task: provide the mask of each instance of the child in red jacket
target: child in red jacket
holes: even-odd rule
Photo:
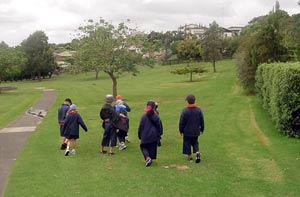
[[[193,153],[196,153],[196,158],[195,162],[198,163],[201,161],[198,139],[199,135],[203,133],[204,129],[204,123],[203,114],[200,108],[195,105],[195,101],[196,99],[194,95],[191,94],[186,97],[186,100],[188,104],[186,108],[182,111],[179,124],[179,129],[180,133],[183,137],[183,154],[187,154],[188,156],[188,160],[191,161],[193,160],[191,151],[191,147],[193,147]]]

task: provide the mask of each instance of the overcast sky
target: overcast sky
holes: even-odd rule
[[[244,26],[254,17],[267,14],[275,4],[275,0],[108,0],[11,0],[0,0],[0,41],[4,41],[11,46],[19,45],[18,44],[36,30],[41,30],[45,32],[49,38],[49,43],[60,43],[69,42],[73,37],[75,30],[88,19],[98,19],[101,17],[110,22],[120,22],[129,19],[138,26],[138,30],[149,32],[152,30],[158,31],[175,30],[181,25],[192,23],[199,23],[207,26],[214,20],[220,25],[224,27],[237,26]],[[281,9],[285,10],[290,14],[300,13],[300,6],[297,5],[298,0],[280,0]]]

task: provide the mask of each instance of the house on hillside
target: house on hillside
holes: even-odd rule
[[[191,35],[195,35],[199,38],[202,38],[204,33],[205,33],[208,28],[200,24],[187,24],[183,26],[180,26],[178,30],[179,32],[183,32],[186,34]],[[223,37],[226,38],[230,37],[239,36],[242,30],[242,27],[236,26],[231,26],[233,27],[225,28],[221,27],[223,30]]]
[[[180,26],[178,30],[180,32],[184,32],[186,34],[190,35],[194,35],[198,37],[198,38],[202,38],[202,37],[204,33],[207,29],[208,28],[200,24],[187,24],[183,26]]]
[[[234,35],[235,36],[239,36],[240,35],[243,28],[244,27],[236,26],[232,26],[227,29],[231,31],[232,31]]]
[[[54,52],[54,56],[55,62],[56,62],[59,69],[65,68],[71,65],[70,60],[72,59],[73,55],[76,52],[72,51],[64,51],[62,52]]]
[[[235,33],[232,31],[226,28],[223,28],[222,26],[223,34],[223,38],[230,38],[235,36]]]

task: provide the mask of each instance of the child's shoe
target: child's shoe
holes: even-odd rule
[[[60,150],[65,150],[67,146],[67,145],[68,144],[64,143],[62,144],[61,145]]]
[[[130,142],[129,137],[130,136],[125,136],[125,141],[129,143]]]
[[[198,163],[200,163],[201,159],[200,153],[196,153],[196,158],[195,162]]]
[[[190,162],[193,162],[193,158],[192,157],[188,157],[188,159],[186,159]]]
[[[127,147],[124,142],[123,142],[119,144],[119,150],[123,150],[127,148]]]
[[[76,154],[76,150],[74,149],[72,149],[71,154],[75,155]]]
[[[152,162],[151,158],[147,158],[145,164],[146,167],[149,167],[152,163]]]
[[[70,149],[66,149],[65,154],[65,156],[69,156],[70,151],[68,150]]]

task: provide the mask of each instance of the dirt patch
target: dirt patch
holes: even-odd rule
[[[15,90],[18,88],[14,86],[0,86],[0,93],[3,91],[8,91]]]
[[[171,168],[176,169],[180,171],[183,171],[191,169],[187,166],[183,165],[184,166],[173,164],[172,164],[170,165],[162,166],[166,169],[170,169]]]
[[[232,94],[236,95],[241,93],[242,91],[242,87],[238,85],[235,85],[232,91]]]
[[[250,119],[251,127],[255,130],[256,134],[263,143],[266,146],[270,146],[270,142],[269,140],[264,134],[259,127],[255,119],[255,115],[253,111],[251,111],[250,114]]]

